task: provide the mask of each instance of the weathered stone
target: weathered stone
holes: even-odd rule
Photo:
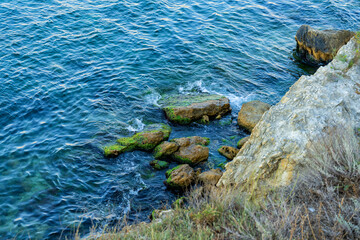
[[[173,159],[180,163],[186,163],[191,165],[195,165],[199,163],[200,162],[207,160],[209,155],[209,149],[210,148],[199,145],[189,145],[191,146],[184,147],[180,147],[178,151],[173,154]]]
[[[171,128],[167,125],[163,124],[152,124],[147,126],[143,131],[134,135],[130,137],[121,138],[117,140],[117,144],[110,146],[104,148],[104,155],[107,157],[116,157],[120,154],[126,152],[136,150],[142,150],[149,151],[155,148],[159,144],[163,141],[167,140],[169,137],[171,132]]]
[[[270,109],[271,105],[262,102],[257,100],[249,102],[243,104],[240,111],[238,115],[238,122],[239,126],[243,127],[248,130],[251,131],[259,121],[264,113],[268,110]]]
[[[170,156],[179,149],[179,145],[177,143],[173,142],[164,141],[164,142],[157,146],[154,150],[154,157],[157,159],[161,159],[166,158]]]
[[[348,60],[344,61],[336,56],[330,64],[319,68],[313,76],[302,76],[289,90],[280,102],[267,111],[253,130],[249,140],[240,151],[233,161],[228,163],[225,171],[217,186],[237,185],[253,191],[259,190],[259,192],[290,184],[295,177],[300,173],[306,172],[308,158],[307,151],[309,144],[322,135],[324,130],[332,126],[348,126],[353,129],[360,128],[360,96],[357,92],[360,87],[360,77],[359,44],[353,39],[339,50],[338,55],[346,55]]]
[[[164,183],[167,187],[175,189],[184,189],[188,187],[194,182],[195,178],[195,171],[188,164],[184,164],[176,167],[167,171],[165,175],[166,175],[167,179]]]
[[[221,177],[223,173],[222,172],[220,169],[211,169],[211,170],[204,172],[198,175],[198,180],[205,185],[216,185],[219,180]]]
[[[169,163],[165,161],[154,160],[150,162],[150,167],[151,165],[154,169],[158,170],[161,170],[167,168],[169,165]]]
[[[236,155],[239,151],[239,149],[229,146],[222,146],[222,147],[218,149],[218,152],[222,155],[226,157],[227,159],[232,160]]]
[[[195,121],[204,120],[199,122],[207,123],[207,121],[216,117],[220,115],[221,116],[231,111],[229,99],[223,96],[219,95],[201,94],[196,95],[178,95],[169,97],[160,101],[160,103],[167,117],[170,121],[175,122],[181,124],[188,124]]]
[[[237,144],[237,146],[240,150],[244,144],[248,141],[250,137],[248,136],[246,137],[245,137],[239,140]]]
[[[302,25],[298,30],[295,37],[297,44],[296,50],[298,55],[304,63],[312,65],[322,65],[326,64],[331,61],[341,47],[347,43],[354,35],[354,32],[349,31],[345,30],[313,30],[310,26],[306,25]]]
[[[172,139],[171,142],[175,142],[177,144],[181,147],[186,147],[190,145],[201,145],[205,146],[209,145],[210,141],[210,139],[206,137],[192,136],[193,137],[188,137],[178,138]]]

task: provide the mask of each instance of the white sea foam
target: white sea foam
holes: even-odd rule
[[[142,119],[135,118],[134,120],[130,121],[129,125],[127,126],[127,130],[131,131],[132,132],[140,131],[144,129],[145,125],[142,121]]]
[[[145,102],[148,104],[153,105],[159,107],[158,101],[161,99],[161,95],[157,92],[154,90],[150,90],[152,91],[143,98],[145,98]]]

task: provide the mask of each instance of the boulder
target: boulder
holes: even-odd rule
[[[247,189],[253,192],[262,192],[279,187],[289,185],[298,175],[307,171],[307,163],[311,160],[308,156],[308,147],[327,131],[324,130],[337,126],[355,129],[360,128],[360,67],[359,52],[360,46],[354,38],[339,50],[338,55],[346,55],[348,60],[339,59],[337,55],[331,63],[318,69],[313,76],[303,76],[292,86],[279,103],[273,106],[267,111],[253,130],[248,141],[233,160],[226,165],[226,170],[216,186],[223,186],[237,185],[242,189]]]
[[[168,187],[174,189],[185,189],[191,185],[194,182],[196,174],[194,170],[188,164],[184,164],[176,167],[167,171],[165,174],[167,178],[167,180],[163,183]]]
[[[236,156],[239,151],[239,149],[229,146],[223,146],[217,150],[219,151],[218,152],[222,155],[226,157],[227,159],[231,160]]]
[[[171,129],[168,125],[162,124],[152,124],[145,127],[144,131],[137,133],[131,137],[127,137],[118,139],[116,144],[110,146],[104,147],[104,155],[107,157],[116,157],[120,154],[126,152],[136,150],[142,150],[149,151],[153,149],[162,142],[168,139],[171,133]]]
[[[316,30],[307,25],[302,25],[297,31],[295,39],[297,43],[296,51],[299,58],[305,63],[311,65],[324,65],[331,61],[334,57],[340,48],[348,42],[356,33],[350,31],[344,30]]]
[[[179,145],[177,143],[173,142],[164,141],[164,142],[157,146],[154,150],[154,157],[157,159],[163,159],[169,157],[175,152],[179,149]]]
[[[167,168],[168,168],[169,164],[169,163],[165,161],[154,160],[150,162],[150,167],[151,165],[154,169],[158,170],[161,170]]]
[[[153,210],[151,215],[150,218],[153,222],[159,223],[163,221],[164,219],[168,217],[172,217],[174,214],[174,210],[172,209],[162,210],[157,209]]]
[[[192,137],[190,137],[173,139],[170,141],[179,145],[179,150],[172,154],[172,158],[176,161],[180,163],[190,164],[191,165],[195,165],[199,163],[200,162],[207,160],[209,155],[209,148],[204,146],[209,145],[209,139],[196,136]]]
[[[221,177],[223,173],[222,172],[220,169],[211,169],[211,170],[204,172],[198,175],[198,181],[204,184],[205,185],[216,185],[219,180]]]
[[[249,102],[243,104],[240,111],[238,115],[238,122],[239,126],[243,127],[249,131],[253,131],[252,130],[259,121],[264,113],[268,110],[270,109],[271,105],[268,104],[257,100]]]
[[[241,149],[244,144],[248,141],[250,137],[248,136],[246,137],[245,137],[239,140],[237,144],[237,148]]]
[[[219,95],[201,94],[195,95],[179,95],[173,96],[160,100],[160,103],[165,113],[167,118],[171,121],[180,124],[188,124],[195,121],[199,121],[201,123],[208,123],[211,119],[218,118],[222,116],[231,111],[229,99],[223,96]]]

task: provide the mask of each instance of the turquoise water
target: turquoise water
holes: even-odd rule
[[[117,222],[126,213],[131,220],[145,220],[153,208],[157,208],[176,198],[176,194],[167,191],[162,182],[165,178],[164,173],[150,169],[151,154],[136,151],[124,154],[115,159],[104,159],[101,148],[117,138],[130,135],[143,128],[144,124],[155,122],[167,122],[156,102],[165,94],[197,92],[220,93],[230,98],[233,112],[223,119],[206,126],[194,124],[188,127],[174,126],[171,138],[196,135],[211,137],[209,161],[201,165],[204,169],[225,161],[215,150],[222,145],[235,145],[240,138],[249,134],[236,126],[236,115],[243,102],[256,99],[275,104],[301,75],[314,73],[315,69],[305,67],[292,59],[295,31],[304,23],[320,29],[332,28],[358,30],[360,25],[360,0],[263,1],[257,0],[242,1],[164,0],[93,1],[65,0],[34,1],[0,0],[0,82],[0,238],[35,239],[57,239],[72,235],[76,224],[82,221],[81,231],[85,234],[93,223],[100,227]]]

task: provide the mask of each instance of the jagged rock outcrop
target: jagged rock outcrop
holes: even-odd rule
[[[341,47],[347,43],[354,35],[354,32],[349,31],[345,30],[316,30],[307,25],[302,25],[297,32],[295,37],[297,44],[296,50],[298,55],[303,62],[310,65],[324,65],[331,61]]]
[[[243,104],[238,114],[238,122],[239,126],[243,127],[249,131],[251,131],[260,120],[262,116],[262,115],[272,106],[268,104],[257,100],[255,100]]]
[[[216,186],[239,185],[253,190],[263,186],[262,190],[287,185],[296,177],[298,172],[303,171],[306,166],[306,159],[307,146],[323,132],[328,126],[349,126],[355,128],[360,128],[360,62],[359,39],[353,39],[339,50],[338,54],[330,64],[319,68],[313,76],[302,76],[289,90],[279,103],[269,109],[263,116],[260,122],[255,126],[249,139],[242,148],[232,162],[227,163],[225,172]]]
[[[229,99],[223,96],[219,95],[201,94],[196,95],[182,95],[170,96],[160,101],[161,106],[165,112],[166,116],[170,121],[180,124],[188,124],[195,121],[206,124],[212,119],[218,119],[222,116],[231,111]]]

